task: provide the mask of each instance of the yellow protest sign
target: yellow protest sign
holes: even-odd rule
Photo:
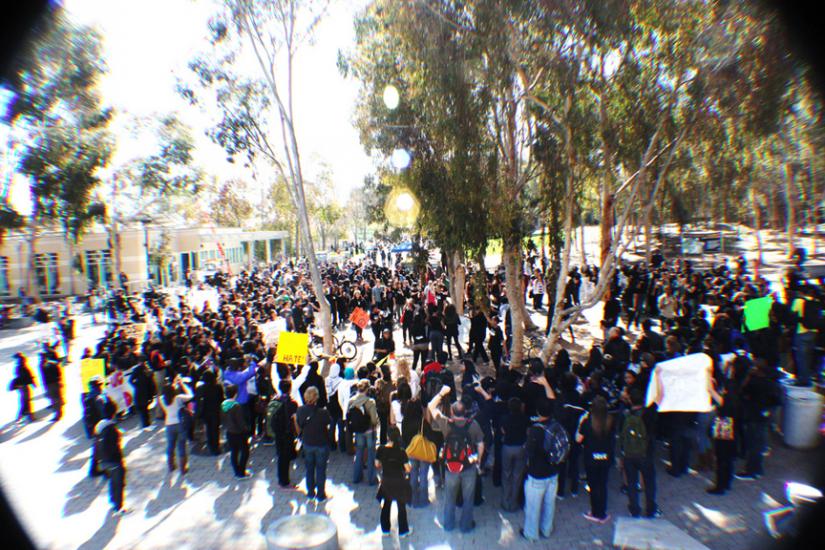
[[[276,362],[287,364],[305,364],[308,352],[309,336],[307,333],[296,333],[283,331],[280,334],[277,346]]]
[[[92,377],[95,376],[105,377],[105,359],[98,359],[89,358],[81,360],[80,370],[82,387],[82,391],[85,392],[89,390],[89,383]]]

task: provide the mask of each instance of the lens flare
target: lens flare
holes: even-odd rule
[[[388,109],[393,110],[397,108],[399,104],[400,100],[400,96],[398,91],[396,87],[388,84],[385,88],[383,92],[383,101],[385,105]]]
[[[392,154],[391,158],[391,162],[394,167],[398,170],[402,170],[408,167],[410,163],[411,159],[410,155],[406,150],[402,149],[396,149]]]
[[[390,224],[396,227],[410,227],[415,224],[419,214],[420,209],[420,205],[417,199],[408,189],[402,188],[396,188],[391,191],[387,197],[384,207],[385,217]]]

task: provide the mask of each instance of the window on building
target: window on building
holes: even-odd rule
[[[86,271],[87,283],[90,288],[108,287],[113,280],[112,261],[110,250],[90,250],[85,252]]]
[[[0,257],[0,296],[10,296],[9,263],[8,257]]]
[[[43,295],[54,295],[59,293],[59,289],[60,283],[58,265],[58,253],[46,253],[44,254],[35,254],[35,278],[39,291]]]

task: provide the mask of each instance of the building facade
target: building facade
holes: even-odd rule
[[[113,286],[118,279],[115,249],[119,249],[120,270],[128,277],[128,291],[138,291],[146,287],[150,277],[153,284],[167,286],[181,283],[186,272],[210,271],[218,269],[235,273],[258,262],[268,262],[285,251],[286,231],[246,231],[238,228],[138,226],[119,229],[119,247],[113,247],[109,232],[102,227],[96,227],[85,235],[77,246],[72,247],[61,232],[47,231],[38,233],[32,248],[28,233],[8,232],[0,245],[0,300],[35,294],[34,284],[41,297],[46,298],[86,293],[90,288]],[[33,248],[34,270],[29,278],[31,252]]]

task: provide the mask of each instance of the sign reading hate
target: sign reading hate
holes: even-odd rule
[[[703,353],[697,353],[658,363],[654,369],[652,378],[648,388],[646,403],[648,407],[656,401],[659,412],[708,412],[712,410],[711,398],[708,388],[712,367],[711,357]]]
[[[306,363],[308,351],[309,335],[306,333],[296,333],[284,331],[280,333],[278,340],[276,355],[276,362],[293,365],[302,365]]]

